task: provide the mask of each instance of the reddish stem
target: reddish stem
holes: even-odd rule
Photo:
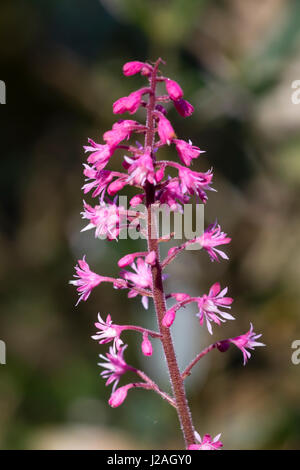
[[[152,212],[151,207],[155,200],[155,187],[147,181],[146,188],[146,202],[148,217],[147,230],[148,228],[148,251],[155,251],[156,255],[156,263],[151,267],[153,287],[152,289],[158,324],[162,337],[161,339],[168,367],[173,392],[175,399],[178,416],[184,437],[186,446],[188,446],[195,443],[194,430],[191,415],[186,397],[184,385],[178,365],[171,335],[169,328],[164,327],[162,323],[163,318],[166,312],[166,305],[162,279],[162,270],[159,253],[159,245],[157,236],[152,236],[155,232],[154,222],[152,219]],[[150,150],[153,160],[155,160],[155,155],[153,151],[154,146],[155,128],[155,113],[156,95],[155,97],[157,79],[156,75],[161,58],[159,59],[154,66],[151,76],[150,82],[151,88],[147,110],[147,129],[145,137],[145,150]]]
[[[203,357],[212,350],[217,347],[218,343],[213,343],[215,344],[212,344],[199,353],[194,359],[186,368],[182,374],[182,378],[183,380],[191,374],[191,370],[198,362]]]

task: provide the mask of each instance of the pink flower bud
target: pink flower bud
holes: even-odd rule
[[[130,76],[134,75],[138,73],[142,70],[145,65],[143,62],[137,61],[131,61],[133,62],[128,62],[124,64],[123,69],[123,74],[126,76]]]
[[[174,310],[173,309],[169,309],[164,316],[163,320],[162,321],[163,326],[167,327],[169,328],[173,323],[175,319],[176,314]]]
[[[118,407],[119,406],[123,403],[127,396],[127,393],[130,388],[132,388],[132,384],[130,384],[119,388],[112,393],[108,402],[111,407],[114,408]]]
[[[161,166],[157,172],[156,171],[155,176],[156,182],[160,182],[163,179],[165,171],[165,167],[163,166]]]
[[[156,255],[155,251],[151,251],[145,258],[145,262],[148,264],[153,266],[155,263],[156,259]]]
[[[119,99],[115,102],[113,104],[113,113],[116,114],[121,114],[127,112],[131,114],[135,113],[140,106],[141,104],[141,100],[144,90],[138,90],[134,92],[133,92],[129,95],[125,97],[123,97]]]
[[[171,124],[168,119],[161,115],[160,114],[158,125],[158,133],[161,140],[164,144],[170,144],[173,138],[177,138],[174,130]]]
[[[128,254],[121,258],[118,262],[118,265],[121,269],[122,268],[133,263],[136,256],[136,254],[134,253],[132,254]]]
[[[148,334],[147,333],[143,335],[143,339],[141,347],[142,349],[143,354],[146,356],[151,356],[153,352],[152,344],[148,338]]]
[[[183,92],[179,84],[175,81],[168,79],[167,79],[165,83],[166,85],[166,89],[171,99],[177,101],[175,100],[179,100],[183,96]]]
[[[127,182],[123,180],[124,181],[117,179],[119,180],[116,180],[109,185],[107,189],[108,194],[111,196],[115,195],[117,192],[124,188],[124,187],[127,183]]]
[[[187,101],[183,99],[178,99],[180,100],[174,101],[174,105],[178,113],[183,117],[188,117],[193,113],[194,109],[194,107]]]
[[[190,298],[190,296],[188,294],[184,293],[174,293],[173,292],[172,297],[176,299],[177,302],[181,302]]]
[[[135,207],[139,205],[140,204],[142,204],[144,199],[145,195],[144,193],[136,195],[130,200],[130,205],[133,207]]]
[[[160,112],[164,115],[168,114],[167,113],[167,111],[165,107],[160,104],[157,104],[155,107],[156,110]]]

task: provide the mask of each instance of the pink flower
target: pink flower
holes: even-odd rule
[[[197,302],[199,310],[198,314],[196,315],[199,319],[200,324],[203,325],[204,319],[206,320],[207,328],[210,334],[212,334],[212,329],[211,322],[214,322],[219,325],[227,320],[234,320],[234,317],[228,313],[221,310],[217,307],[227,308],[231,308],[230,306],[233,301],[233,299],[229,297],[225,297],[226,292],[227,294],[228,289],[227,287],[221,291],[220,283],[216,283],[210,288],[208,296],[207,294],[197,298]]]
[[[191,141],[187,142],[183,140],[178,139],[174,139],[173,142],[175,143],[177,152],[178,152],[180,158],[185,165],[190,166],[192,159],[194,159],[198,157],[200,153],[204,153],[204,151],[201,151],[198,147],[194,146],[193,146]]]
[[[224,252],[220,250],[215,248],[216,246],[230,243],[231,239],[223,232],[221,230],[220,225],[214,224],[208,225],[208,227],[200,237],[197,237],[195,241],[199,243],[208,253],[212,261],[219,261],[218,255],[224,259],[228,259],[228,256]]]
[[[165,314],[162,321],[163,326],[167,327],[168,328],[172,325],[175,319],[176,315],[176,314],[175,310],[171,308]]]
[[[153,354],[153,350],[152,345],[148,337],[148,334],[146,333],[143,334],[143,339],[141,347],[142,351],[145,356],[150,356]]]
[[[250,330],[246,333],[244,335],[238,336],[234,338],[230,338],[228,341],[232,343],[238,347],[242,352],[245,366],[247,362],[250,357],[251,357],[251,353],[247,350],[247,348],[252,350],[256,347],[263,346],[265,346],[265,344],[255,341],[263,335],[261,334],[257,335],[253,330],[253,326],[251,322],[250,324]]]
[[[213,440],[210,434],[205,434],[202,440],[201,437],[196,431],[195,434],[196,439],[199,443],[200,444],[195,444],[189,445],[188,450],[217,450],[224,446],[223,444],[219,439],[221,435],[222,434],[218,434]]]
[[[108,402],[111,407],[114,408],[115,408],[121,405],[124,401],[126,399],[128,390],[133,387],[133,384],[129,384],[119,388],[113,392]]]
[[[107,379],[106,386],[107,386],[113,383],[112,391],[114,392],[118,384],[120,379],[123,374],[130,370],[135,370],[125,362],[124,357],[124,352],[128,345],[124,345],[124,346],[117,350],[114,346],[109,348],[109,353],[106,353],[106,357],[103,355],[99,355],[100,358],[105,360],[106,362],[97,364],[105,369],[100,375],[105,379]]]
[[[149,265],[145,262],[143,258],[138,258],[136,263],[132,263],[131,268],[136,272],[130,272],[125,270],[121,272],[121,277],[132,283],[135,287],[142,288],[152,288],[152,280],[151,269]],[[149,308],[148,307],[148,296],[142,296],[142,303],[145,309]],[[130,290],[128,296],[131,298],[136,296],[139,294],[134,290]]]
[[[129,173],[128,182],[132,185],[144,186],[147,180],[152,184],[155,184],[155,176],[152,158],[148,152],[146,152],[138,156],[138,158],[134,159],[127,157],[124,158],[129,165],[128,172]]]
[[[161,204],[167,204],[171,210],[176,211],[182,211],[182,204],[189,202],[189,196],[183,194],[179,181],[175,179],[171,179],[161,190],[157,192],[156,196],[158,200],[159,200]]]
[[[177,138],[174,130],[169,120],[162,115],[160,113],[159,117],[158,126],[158,133],[162,143],[166,144],[166,142],[169,146],[173,138]]]
[[[119,349],[123,342],[120,338],[120,335],[123,329],[118,325],[113,324],[112,320],[110,315],[107,316],[106,321],[102,320],[100,313],[98,313],[98,322],[95,323],[95,325],[98,330],[95,335],[92,336],[92,339],[99,341],[99,344],[105,344],[113,341],[113,344],[116,349]]]
[[[194,194],[198,196],[204,203],[207,201],[207,195],[204,190],[213,190],[210,186],[212,179],[213,175],[210,169],[205,173],[195,172],[182,166],[179,170],[179,177],[181,185],[182,192],[183,194],[187,193],[192,195]]]
[[[86,301],[90,295],[90,294],[94,287],[95,287],[108,278],[106,278],[95,273],[91,271],[88,264],[85,260],[85,255],[82,260],[78,260],[78,265],[75,266],[76,273],[74,277],[79,279],[69,281],[70,284],[75,285],[80,296],[76,305],[82,300]]]
[[[81,214],[83,219],[87,219],[91,222],[80,231],[90,230],[95,228],[95,237],[106,237],[110,240],[117,239],[120,231],[120,222],[121,218],[120,209],[116,204],[112,203],[108,203],[100,202],[100,205],[93,207],[88,204],[84,200],[84,210]]]
[[[139,128],[140,126],[136,121],[132,120],[122,120],[113,124],[112,129],[104,133],[103,138],[106,143],[111,147],[117,146],[121,141],[129,139],[133,131]]]
[[[183,117],[189,117],[194,111],[194,107],[187,101],[183,99],[179,99],[179,100],[173,102],[176,109],[179,114]]]
[[[144,75],[148,75],[151,72],[152,68],[151,66],[143,62],[137,61],[131,61],[133,62],[128,62],[124,64],[123,68],[123,72],[125,76],[131,76],[136,74],[140,72]]]
[[[137,111],[141,104],[142,95],[145,93],[145,88],[138,90],[125,97],[123,97],[117,100],[113,105],[113,110],[114,114],[122,114],[126,112],[133,114]]]
[[[172,100],[177,100],[183,97],[183,92],[179,84],[175,81],[168,79],[167,79],[165,83],[167,92]]]
[[[92,152],[90,156],[86,159],[89,163],[93,164],[97,171],[98,170],[102,170],[107,164],[111,156],[113,155],[114,149],[108,145],[106,145],[98,144],[91,139],[87,139],[91,145],[89,146],[84,146],[85,152]]]
[[[101,170],[99,171],[94,168],[96,167],[90,167],[84,163],[84,175],[87,177],[86,182],[82,188],[84,193],[85,194],[94,188],[96,189],[92,192],[92,197],[95,197],[106,191],[108,184],[112,181],[114,174],[113,172],[106,170]]]

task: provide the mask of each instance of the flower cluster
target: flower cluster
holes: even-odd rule
[[[160,262],[159,243],[172,239],[172,234],[161,239],[153,235],[151,213],[153,207],[165,204],[173,211],[183,211],[183,205],[193,199],[206,204],[208,197],[207,192],[212,190],[213,173],[211,169],[202,172],[191,170],[190,166],[204,152],[189,140],[179,139],[168,117],[168,103],[173,104],[180,116],[189,117],[195,108],[183,97],[183,90],[177,82],[161,74],[159,67],[162,62],[160,58],[155,64],[138,61],[129,62],[124,65],[123,74],[128,77],[139,73],[148,81],[147,85],[113,102],[113,114],[134,114],[140,109],[145,109],[147,114],[146,124],[132,119],[120,119],[104,134],[102,144],[90,139],[84,149],[88,156],[83,171],[85,179],[82,192],[98,199],[94,206],[84,201],[82,217],[89,222],[82,230],[94,229],[96,238],[118,239],[122,229],[133,225],[142,232],[142,221],[148,221],[144,230],[148,244],[148,251],[125,254],[119,261],[120,274],[118,278],[104,276],[94,273],[83,256],[76,266],[75,280],[69,282],[77,287],[80,301],[86,301],[95,287],[104,282],[111,283],[115,289],[127,289],[129,298],[140,296],[144,307],[148,309],[149,299],[153,298],[158,322],[158,331],[152,331],[140,326],[115,324],[109,314],[104,321],[99,313],[95,326],[98,331],[91,337],[101,345],[112,343],[106,355],[100,354],[101,375],[112,388],[109,404],[114,408],[120,406],[125,400],[130,389],[139,388],[155,391],[176,409],[188,449],[205,450],[219,449],[223,446],[217,435],[213,440],[208,433],[202,438],[194,430],[184,390],[184,380],[201,358],[213,349],[225,352],[232,343],[242,351],[244,365],[250,357],[250,350],[264,345],[256,340],[261,336],[254,333],[252,325],[246,334],[214,343],[198,354],[182,374],[179,371],[172,341],[169,331],[176,318],[177,311],[192,302],[197,306],[198,324],[212,334],[212,324],[219,325],[235,318],[228,312],[234,299],[227,296],[227,287],[222,289],[218,282],[211,286],[208,293],[201,296],[192,296],[186,293],[172,293],[165,296],[163,282],[168,275],[161,273],[174,258],[190,244],[197,244],[206,251],[213,262],[229,258],[219,247],[232,241],[217,223],[208,226],[202,235],[170,249],[165,259]],[[173,397],[160,390],[156,383],[143,372],[127,364],[124,358],[126,346],[121,338],[122,332],[131,330],[141,335],[141,351],[146,356],[151,356],[153,351],[152,339],[159,339],[163,345],[174,393]],[[137,189],[137,193],[132,197],[130,210],[118,204],[119,193],[128,185]],[[164,145],[174,146],[179,162],[160,160],[160,150]],[[119,382],[127,372],[136,374],[140,381],[119,386]],[[111,158],[122,158],[122,171],[112,171],[107,168]],[[166,94],[157,95],[157,83],[164,83]],[[137,207],[145,203],[147,218]],[[144,145],[135,139],[140,136],[144,136]]]

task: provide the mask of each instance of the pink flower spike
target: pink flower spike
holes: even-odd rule
[[[176,101],[173,101],[175,107],[178,113],[183,117],[189,117],[194,111],[194,107],[187,101],[183,99],[180,99]]]
[[[74,277],[79,279],[69,281],[69,283],[76,286],[79,296],[80,296],[76,304],[76,307],[81,300],[86,301],[90,295],[91,291],[98,285],[102,282],[107,280],[107,278],[99,275],[91,271],[88,264],[85,260],[85,255],[82,260],[78,260],[78,265],[75,266],[76,273]]]
[[[113,383],[112,391],[114,392],[117,386],[121,377],[125,373],[130,370],[135,370],[125,362],[124,357],[124,352],[128,345],[123,345],[118,351],[114,346],[109,348],[109,353],[106,353],[106,358],[103,354],[98,356],[106,362],[97,364],[105,369],[100,375],[105,379],[107,379],[106,386],[107,386]]]
[[[192,159],[194,159],[198,157],[200,153],[205,153],[205,151],[201,151],[198,147],[194,146],[193,146],[191,141],[187,142],[183,140],[178,139],[174,139],[173,142],[175,143],[176,149],[181,160],[185,165],[190,166]]]
[[[175,319],[176,315],[175,311],[171,307],[171,309],[167,311],[163,318],[162,322],[163,326],[167,327],[168,328],[172,325]]]
[[[175,81],[168,79],[167,79],[165,83],[167,92],[171,99],[175,101],[178,100],[183,97],[183,92],[179,84]]]
[[[123,329],[118,325],[113,324],[112,320],[110,315],[107,316],[106,321],[102,320],[100,313],[98,313],[98,322],[95,323],[95,325],[98,330],[95,335],[92,336],[92,339],[99,341],[99,344],[105,344],[113,341],[114,345],[118,350],[123,343],[124,342],[120,339],[120,335]]]
[[[223,444],[219,439],[221,435],[222,434],[218,434],[213,440],[210,434],[205,434],[202,440],[201,437],[196,431],[195,434],[196,439],[199,443],[200,444],[195,444],[189,445],[188,450],[217,450],[224,446]]]
[[[114,408],[115,408],[121,405],[124,401],[126,399],[128,390],[134,386],[131,384],[129,384],[119,388],[113,392],[108,402],[111,407]]]
[[[145,258],[145,262],[150,265],[153,266],[155,264],[156,260],[156,255],[155,251],[150,251],[152,252],[149,252]]]
[[[132,61],[124,64],[123,69],[123,74],[126,76],[131,76],[136,74],[140,72],[144,75],[147,75],[150,71],[151,73],[152,68],[151,66],[143,62],[137,61]]]
[[[171,145],[170,144],[171,142],[176,136],[175,132],[169,120],[162,115],[160,113],[159,117],[158,128],[158,133],[161,141],[165,144]]]
[[[247,350],[247,348],[252,350],[256,347],[266,346],[265,345],[265,344],[255,341],[263,335],[261,334],[257,335],[253,330],[253,326],[251,322],[250,324],[250,330],[246,333],[243,335],[234,338],[230,338],[228,341],[232,343],[239,348],[242,352],[244,361],[243,363],[245,366],[247,362],[250,357],[251,357],[251,353]]]
[[[146,333],[143,334],[143,339],[141,347],[142,351],[145,356],[152,356],[153,352],[152,344],[151,343],[148,337],[148,334]]]
[[[215,223],[208,226],[207,228],[201,236],[196,238],[195,242],[199,243],[208,253],[210,257],[211,261],[219,261],[218,255],[219,256],[224,259],[228,259],[228,256],[222,251],[216,248],[216,246],[230,243],[231,239],[225,233],[221,231],[221,227]]]
[[[219,325],[227,320],[234,320],[234,317],[228,313],[221,310],[217,307],[227,308],[231,308],[230,306],[233,301],[233,299],[229,297],[224,297],[227,292],[227,288],[223,289],[220,293],[221,288],[219,283],[215,283],[210,289],[209,294],[197,298],[197,300],[199,311],[196,316],[199,318],[200,325],[204,325],[203,324],[205,318],[207,327],[210,334],[212,334],[212,330],[211,321]]]

